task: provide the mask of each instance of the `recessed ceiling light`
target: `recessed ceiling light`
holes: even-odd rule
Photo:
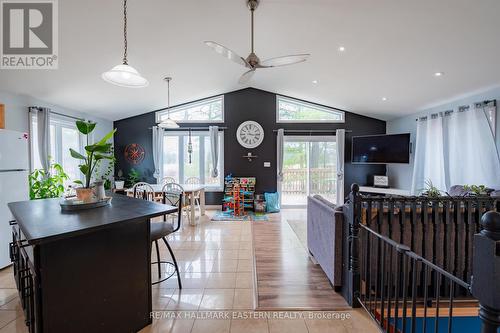
[[[387,98],[386,97],[382,97],[382,101],[387,101]]]
[[[317,84],[318,82],[318,80],[313,80],[312,82],[313,84]]]
[[[435,72],[434,75],[436,77],[440,77],[444,75],[444,73],[442,72]]]
[[[345,51],[345,47],[343,46],[341,46],[337,49],[341,52],[344,52]]]

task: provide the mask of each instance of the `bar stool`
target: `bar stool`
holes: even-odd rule
[[[177,224],[175,227],[174,223],[167,222],[166,216],[164,216],[164,221],[160,222],[152,222],[150,234],[151,240],[155,245],[157,261],[150,263],[153,265],[157,264],[158,270],[158,281],[151,283],[154,285],[165,281],[175,274],[177,274],[179,289],[182,289],[182,285],[177,262],[174,254],[166,238],[169,235],[179,230],[181,226],[183,198],[183,192],[169,191],[167,186],[173,184],[166,184],[162,190],[162,203],[178,207],[177,218]],[[161,259],[158,242],[160,239],[164,242],[171,256],[173,262],[166,261]],[[164,279],[162,276],[161,264],[165,264],[168,266],[173,266],[174,270],[172,273],[166,272]]]

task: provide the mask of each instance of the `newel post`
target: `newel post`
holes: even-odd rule
[[[471,284],[471,291],[474,297],[478,300],[480,305],[479,316],[481,320],[481,333],[496,333],[500,325],[500,224],[500,213],[491,211],[483,215],[481,222],[483,229],[480,233],[474,236],[473,274]]]
[[[349,274],[348,273],[349,296],[348,303],[353,307],[358,307],[360,306],[358,298],[360,294],[360,246],[359,233],[361,217],[361,196],[359,192],[359,185],[355,183],[351,185],[351,191],[349,195],[349,210],[348,214],[349,228],[349,236],[348,240],[349,244],[349,264],[348,268]]]

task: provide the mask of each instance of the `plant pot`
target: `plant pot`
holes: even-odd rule
[[[124,188],[124,184],[126,182],[122,180],[115,180],[115,188],[118,190],[120,190]]]
[[[76,191],[77,199],[82,201],[85,202],[92,202],[93,198],[94,198],[93,189],[91,188],[76,188]]]

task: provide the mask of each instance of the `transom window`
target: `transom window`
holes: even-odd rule
[[[189,137],[188,132],[177,132],[165,131],[163,149],[163,172],[162,177],[172,177],[179,183],[185,183],[186,179],[191,177],[195,177],[199,178],[201,183],[207,185],[207,190],[212,191],[221,191],[223,186],[224,164],[224,139],[223,132],[219,132],[219,146],[218,177],[211,177],[212,163],[209,132],[192,132],[191,139],[193,150],[191,156],[191,161],[189,161],[188,147]]]
[[[224,100],[223,95],[175,107],[170,108],[170,118],[179,123],[224,123]],[[156,113],[156,122],[159,123],[167,118],[168,115],[167,110],[163,110]]]
[[[277,123],[322,123],[326,122],[331,123],[345,123],[345,112],[335,109],[321,106],[290,98],[281,96],[277,96]]]

